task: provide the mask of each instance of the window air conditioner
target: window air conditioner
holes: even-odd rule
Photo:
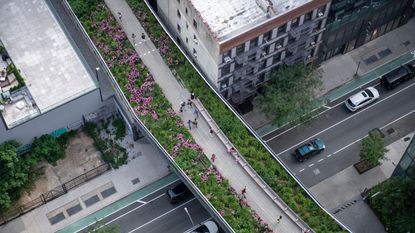
[[[278,44],[276,48],[278,49],[282,48],[282,45]]]
[[[315,41],[313,41],[309,44],[314,45],[315,45]]]
[[[325,14],[323,12],[319,12],[318,15],[318,17],[321,17]]]
[[[231,58],[229,56],[225,56],[224,59],[225,63],[227,63],[231,62]]]

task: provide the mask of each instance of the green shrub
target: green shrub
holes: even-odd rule
[[[57,161],[64,158],[65,153],[64,149],[62,145],[58,143],[57,139],[48,134],[39,137],[38,139],[36,136],[32,144],[32,146],[31,156],[32,156],[38,160],[38,161],[45,160],[49,163],[54,165],[55,166]]]

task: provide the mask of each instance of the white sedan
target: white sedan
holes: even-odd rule
[[[373,102],[377,99],[379,98],[379,92],[373,87],[369,87],[364,90],[348,98],[345,102],[346,107],[351,111],[354,112],[363,107]]]
[[[218,228],[217,224],[213,221],[211,221],[209,220],[197,225],[185,232],[186,233],[216,233],[218,232]]]

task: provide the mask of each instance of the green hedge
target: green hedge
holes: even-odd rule
[[[180,167],[197,186],[235,231],[244,233],[261,232],[270,232],[268,228],[252,210],[247,206],[245,202],[237,197],[236,193],[229,184],[219,173],[202,152],[200,147],[196,144],[178,116],[173,111],[170,104],[163,94],[160,88],[153,80],[147,69],[139,59],[125,35],[105,5],[100,4],[88,5],[89,12],[81,11],[83,15],[80,19],[85,29],[92,39],[106,62],[121,88],[135,110],[140,119],[175,160]],[[75,3],[82,6],[81,0],[69,0],[70,4]],[[94,127],[86,126],[86,131],[94,131]]]
[[[156,21],[154,17],[142,0],[126,0],[129,4],[153,41],[168,65],[177,72],[178,75],[184,83],[188,90],[192,90],[200,100],[222,130],[232,142],[238,150],[256,171],[273,190],[311,227],[317,232],[344,232],[331,217],[318,207],[288,174],[252,134],[246,128],[239,120],[214,93],[205,82],[201,82],[202,78],[185,58],[178,48],[174,45],[166,34],[153,33],[153,31],[160,31],[161,26],[155,23],[147,23]]]

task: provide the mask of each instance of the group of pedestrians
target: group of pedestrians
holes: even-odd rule
[[[179,112],[181,113],[184,111],[186,111],[186,104],[191,111],[192,111],[194,118],[193,118],[194,120],[189,119],[187,122],[188,128],[190,129],[199,127],[198,126],[198,121],[197,121],[199,117],[199,111],[193,102],[195,99],[195,95],[193,92],[190,94],[190,98],[187,101],[187,103],[183,101],[181,103],[179,108]]]

